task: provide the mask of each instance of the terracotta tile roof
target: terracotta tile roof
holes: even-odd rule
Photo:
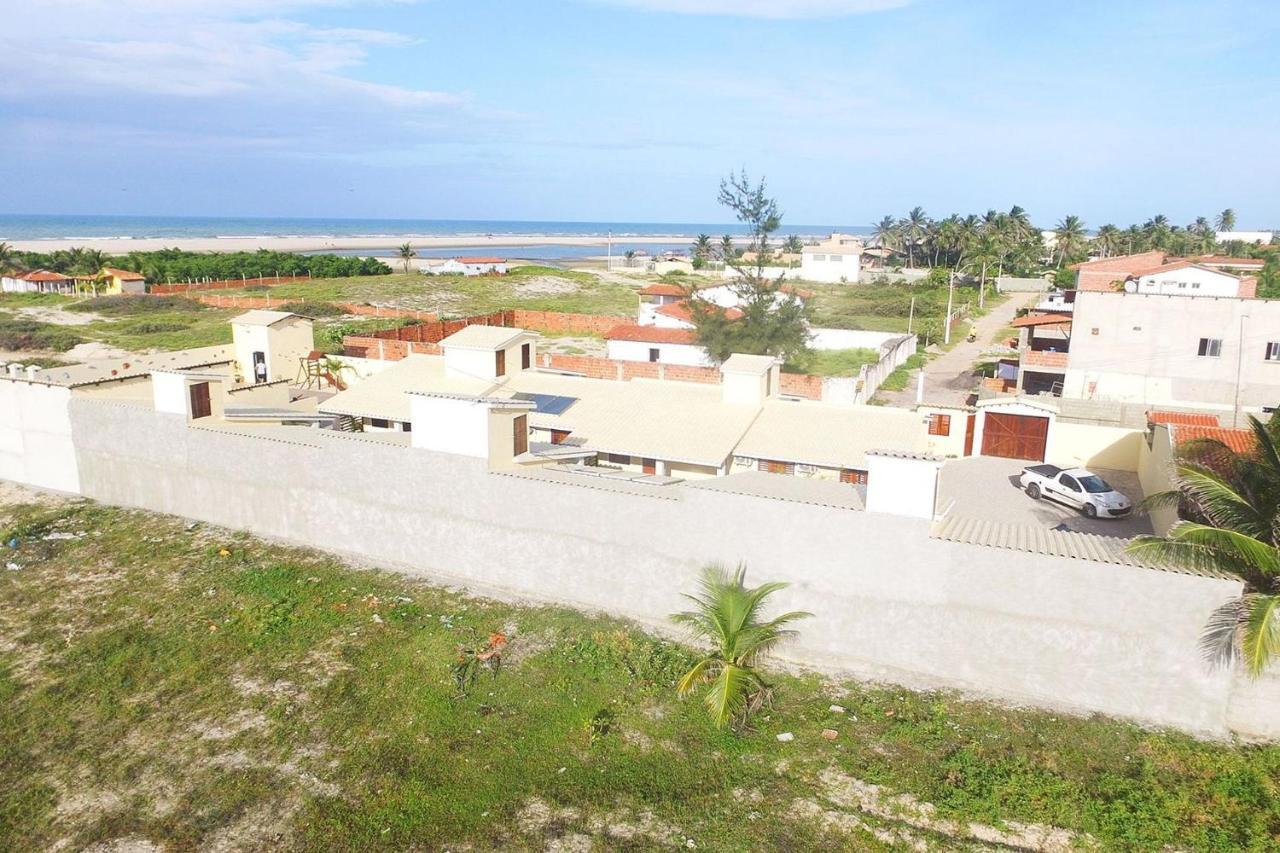
[[[506,264],[506,258],[490,257],[460,257],[456,259],[461,263],[466,264]]]
[[[696,340],[695,333],[688,329],[667,328],[654,326],[643,326],[631,324],[623,324],[613,328],[605,336],[607,340],[616,340],[653,343],[682,344],[694,344]]]
[[[693,316],[688,301],[666,304],[656,309],[656,313],[689,323],[693,323]],[[736,308],[729,308],[724,310],[725,316],[729,319],[738,319],[744,316],[742,311]]]
[[[1249,430],[1235,429],[1213,426],[1177,425],[1174,429],[1173,439],[1176,446],[1192,441],[1206,439],[1219,441],[1233,451],[1239,453],[1252,453],[1256,446],[1255,435]]]
[[[1219,427],[1219,421],[1216,415],[1204,413],[1194,413],[1158,410],[1152,410],[1147,413],[1147,424],[1161,424],[1208,427]]]
[[[1016,328],[1028,327],[1059,325],[1070,327],[1072,320],[1071,315],[1063,314],[1030,314],[1017,318],[1010,324]]]
[[[1178,260],[1156,266],[1134,270],[1128,273],[1128,278],[1138,278],[1159,273],[1190,268],[1199,269],[1225,276],[1238,279],[1239,277],[1220,269],[1205,266],[1186,260]]]
[[[679,285],[664,283],[655,283],[647,286],[638,291],[639,295],[656,296],[670,296],[683,297],[687,295],[686,289]]]
[[[110,276],[116,277],[125,280],[145,280],[145,276],[137,272],[108,267],[103,267],[102,272]]]
[[[73,277],[43,269],[41,269],[25,273],[17,276],[19,279],[38,282],[60,282],[73,280]]]
[[[795,287],[789,284],[784,283],[778,288],[781,292],[793,295],[799,299],[804,300],[810,299],[815,295],[813,291]]]
[[[1217,265],[1221,266],[1261,268],[1265,265],[1265,260],[1260,258],[1237,258],[1228,256],[1210,255],[1206,255],[1193,259],[1196,263],[1213,266]]]

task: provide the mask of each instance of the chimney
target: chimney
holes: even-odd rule
[[[770,397],[777,396],[780,379],[779,361],[771,356],[733,354],[721,364],[723,398],[726,404],[759,407]]]
[[[23,368],[22,364],[15,362],[7,365],[6,368],[9,376],[13,378],[20,378]]]
[[[25,369],[28,380],[34,380],[41,369],[38,365],[28,365]]]
[[[867,472],[866,511],[929,519],[934,519],[937,489],[938,473],[944,461],[942,457],[928,454],[900,451],[874,450],[866,452]]]

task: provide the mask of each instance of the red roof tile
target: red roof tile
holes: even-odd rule
[[[1190,441],[1207,439],[1219,441],[1233,451],[1239,453],[1252,453],[1256,447],[1255,435],[1249,430],[1189,425],[1177,425],[1174,429],[1174,445],[1181,445]]]
[[[1217,427],[1220,425],[1217,415],[1202,413],[1193,413],[1158,410],[1152,410],[1147,413],[1148,424],[1164,424],[1188,426]]]
[[[74,279],[71,276],[42,269],[40,269],[17,276],[17,278],[29,281],[57,282],[70,281]]]
[[[464,264],[506,264],[506,258],[490,257],[460,257],[455,259]]]
[[[680,302],[667,304],[656,309],[656,313],[689,323],[693,322],[692,312],[688,300]],[[736,308],[723,309],[725,316],[729,319],[738,319],[744,316],[742,311]]]
[[[145,280],[145,276],[137,272],[107,267],[104,267],[102,272],[110,276],[116,277],[125,280]]]
[[[647,286],[638,291],[639,295],[658,296],[670,296],[683,297],[687,295],[687,290],[683,287],[679,285],[666,283],[655,283]]]
[[[1019,328],[1026,327],[1060,325],[1070,327],[1072,320],[1072,315],[1066,314],[1030,314],[1017,318],[1010,325]]]
[[[615,340],[654,343],[679,344],[693,344],[697,341],[693,330],[629,324],[623,324],[613,328],[605,336],[607,340]]]

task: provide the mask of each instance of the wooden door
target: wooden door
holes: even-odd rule
[[[970,414],[967,418],[963,455],[967,457],[972,455],[976,420],[976,414]]]
[[[563,444],[568,438],[570,434],[569,431],[552,429],[551,432],[551,442],[554,444]]]
[[[526,343],[521,346],[521,365],[522,369],[530,369],[531,365],[531,344]]]
[[[642,458],[642,472],[647,475],[652,475],[656,474],[656,460],[649,458]]]
[[[526,453],[528,449],[528,436],[527,415],[519,415],[513,419],[513,454],[516,456]]]
[[[1047,442],[1049,419],[1045,417],[989,413],[985,414],[982,448],[983,455],[1026,460],[1043,461]]]
[[[500,377],[505,376],[506,368],[505,350],[500,350],[495,353],[495,376]]]
[[[209,382],[203,382],[190,385],[189,389],[192,419],[208,417],[212,414]]]

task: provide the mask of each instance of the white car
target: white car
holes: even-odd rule
[[[1132,504],[1128,497],[1116,490],[1102,478],[1083,468],[1063,469],[1055,465],[1043,464],[1025,468],[1019,481],[1026,494],[1033,499],[1049,498],[1076,509],[1088,518],[1120,518],[1132,513]]]

